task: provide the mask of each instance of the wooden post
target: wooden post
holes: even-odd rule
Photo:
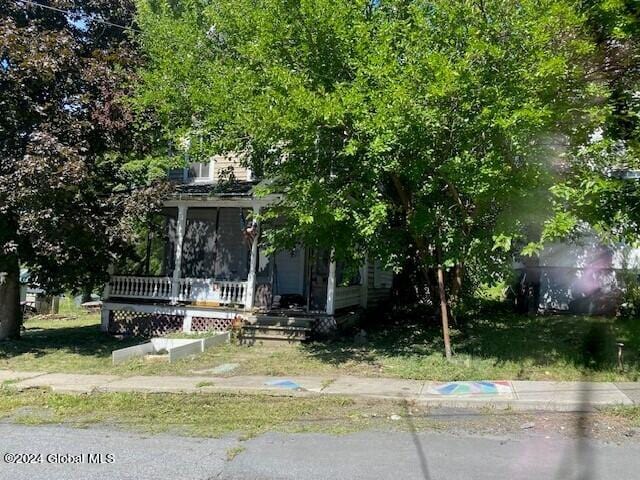
[[[187,205],[179,205],[178,210],[178,215],[176,233],[176,247],[174,269],[172,279],[171,300],[171,304],[177,304],[179,297],[179,283],[181,276],[182,255],[183,249],[183,242],[185,233],[187,216]]]
[[[50,312],[48,313],[53,314],[58,314],[59,312],[59,303],[60,297],[56,295],[55,295],[51,297]]]
[[[245,295],[245,310],[250,311],[253,309],[254,305],[256,280],[256,275],[258,255],[258,247],[260,231],[259,227],[256,223],[256,231],[251,244],[251,251],[250,262]],[[255,223],[260,211],[259,207],[255,206],[253,208],[254,221]]]
[[[336,264],[334,256],[334,250],[332,250],[331,255],[329,269],[329,273],[327,287],[327,292],[326,313],[332,316],[335,312],[335,297],[336,275]]]

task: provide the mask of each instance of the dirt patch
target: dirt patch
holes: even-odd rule
[[[407,418],[416,422],[418,427],[422,419],[426,419],[438,428],[451,433],[497,436],[528,436],[532,435],[557,436],[572,438],[584,437],[607,442],[624,442],[631,441],[640,442],[640,429],[634,427],[629,420],[602,412],[567,413],[561,412],[519,412],[440,408],[427,410],[414,407],[407,410]]]

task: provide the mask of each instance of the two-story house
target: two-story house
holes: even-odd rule
[[[334,329],[341,319],[384,299],[390,292],[392,275],[373,262],[363,265],[357,277],[343,280],[340,265],[333,261],[329,252],[317,252],[300,244],[294,251],[279,251],[273,255],[267,255],[260,241],[260,226],[253,220],[261,210],[279,199],[275,197],[257,198],[253,192],[259,181],[234,156],[217,156],[205,163],[192,163],[187,168],[169,172],[175,188],[165,202],[163,210],[164,246],[160,270],[157,275],[133,275],[129,272],[114,272],[104,292],[102,312],[102,329],[111,333],[149,335],[180,331],[197,332],[229,329],[234,322],[243,324],[242,335],[245,341],[280,339],[295,341],[307,338],[314,332]],[[234,181],[218,181],[221,172],[233,174]]]

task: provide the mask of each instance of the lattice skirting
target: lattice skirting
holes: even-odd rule
[[[191,322],[191,331],[195,332],[218,331],[226,331],[231,329],[232,325],[233,319],[211,318],[193,316]]]
[[[313,325],[313,330],[314,334],[321,335],[329,334],[335,332],[337,326],[336,321],[334,317],[321,317],[317,318]]]
[[[124,310],[111,310],[109,314],[109,333],[116,334],[134,335],[144,337],[149,337],[182,331],[183,327],[184,317],[182,316],[153,313],[136,312]]]

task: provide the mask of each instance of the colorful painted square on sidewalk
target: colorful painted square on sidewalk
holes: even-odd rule
[[[435,395],[455,396],[456,395],[510,395],[513,393],[510,383],[506,381],[456,381],[458,382],[436,383],[432,384],[428,389],[427,393]]]
[[[301,389],[301,386],[294,382],[295,381],[287,380],[276,380],[272,381],[269,381],[264,384],[266,385],[278,388],[289,389]]]

